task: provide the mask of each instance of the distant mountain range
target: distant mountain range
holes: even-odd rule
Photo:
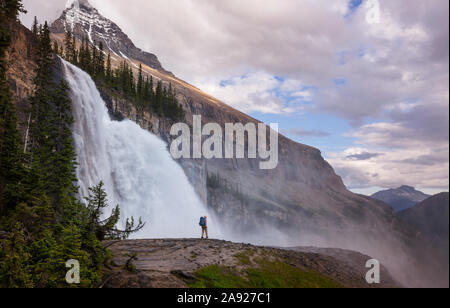
[[[433,196],[418,204],[412,208],[399,212],[398,215],[403,221],[417,228],[422,234],[425,237],[435,244],[440,245],[443,249],[445,245],[448,252],[449,240],[449,193],[445,192]]]
[[[388,204],[393,208],[396,213],[413,207],[417,204],[425,200],[431,196],[426,194],[422,192],[417,190],[413,187],[407,186],[402,186],[398,188],[386,190],[375,193],[371,197],[378,200],[382,201]]]

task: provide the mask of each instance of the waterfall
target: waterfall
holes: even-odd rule
[[[222,238],[219,227],[205,205],[201,202],[180,166],[172,159],[165,143],[157,137],[131,121],[125,120],[120,122],[111,120],[104,102],[93,81],[88,74],[63,60],[64,76],[70,87],[75,121],[73,131],[78,163],[77,175],[79,180],[80,196],[87,196],[89,187],[97,185],[100,181],[104,182],[110,206],[120,205],[122,219],[132,216],[143,219],[147,226],[133,238],[176,238],[199,237],[201,232],[198,223],[201,216],[208,215],[210,237]]]

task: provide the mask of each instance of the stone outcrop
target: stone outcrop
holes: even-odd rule
[[[336,249],[322,249],[303,247],[289,249],[279,249],[240,244],[222,241],[208,240],[180,239],[182,240],[136,240],[112,242],[106,242],[113,254],[111,265],[105,269],[104,281],[101,287],[108,288],[184,288],[197,280],[196,271],[207,266],[214,265],[224,268],[238,276],[245,276],[246,269],[258,267],[258,259],[270,262],[281,262],[302,270],[315,273],[334,281],[342,287],[353,288],[391,288],[400,286],[385,268],[381,268],[381,284],[368,284],[365,279],[366,273],[365,263],[372,258],[355,252]]]

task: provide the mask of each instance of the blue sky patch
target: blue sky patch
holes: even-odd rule
[[[360,7],[363,1],[361,0],[350,0],[349,5],[349,9],[352,11],[354,11]]]

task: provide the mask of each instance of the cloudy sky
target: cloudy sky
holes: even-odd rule
[[[383,188],[411,185],[430,193],[449,189],[449,0],[163,0],[89,0],[106,17],[116,22],[139,47],[158,55],[165,68],[225,102],[265,122],[278,122],[283,133],[295,140],[319,148],[351,190],[367,193]],[[54,20],[64,8],[67,0],[22,0],[29,12],[22,20],[28,27],[35,14],[41,20]]]

